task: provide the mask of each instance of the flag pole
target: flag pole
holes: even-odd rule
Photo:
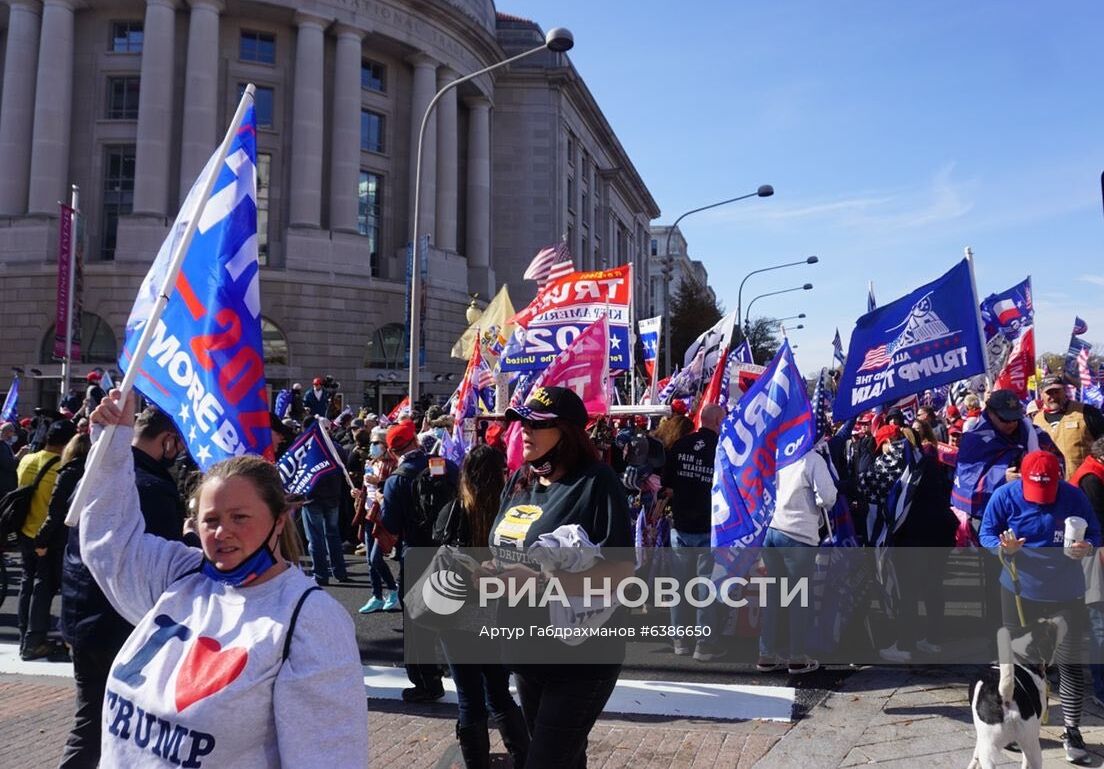
[[[325,425],[319,422],[319,430],[328,449],[342,471],[351,489],[357,488],[347,470],[329,435]]]
[[[143,329],[131,361],[119,386],[120,401],[124,401],[133,388],[161,317],[166,307],[182,267],[183,262],[233,141],[238,132],[247,107],[253,101],[255,86],[250,82],[245,90],[222,142],[216,152],[216,160],[203,184],[198,204],[174,252],[158,298],[154,305]],[[108,424],[89,453],[84,477],[89,477],[97,470],[103,453],[113,437],[116,425]],[[85,500],[85,487],[83,481],[78,487],[71,502],[65,521],[66,526],[77,526]]]
[[[980,303],[976,282],[973,256],[973,252],[970,246],[964,247],[965,258],[968,265],[971,285],[971,289],[973,294],[973,305],[981,347],[982,355],[986,354],[986,344],[983,321],[981,316]],[[987,363],[984,374],[986,386],[986,392],[990,391],[992,386],[992,382]]]

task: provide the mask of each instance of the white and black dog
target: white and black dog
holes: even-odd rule
[[[1043,764],[1040,736],[1041,721],[1046,708],[1047,690],[1045,665],[1050,663],[1067,629],[1065,619],[1058,617],[1041,619],[1014,639],[1005,627],[998,632],[998,652],[1001,663],[986,671],[970,688],[970,702],[976,734],[975,750],[968,769],[991,769],[1004,759],[1001,749],[1013,742],[1022,750],[1022,769],[1041,769]]]

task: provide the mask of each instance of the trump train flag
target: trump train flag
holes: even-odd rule
[[[942,276],[905,296],[860,317],[852,334],[833,409],[833,417],[838,421],[846,420],[872,407],[899,400],[906,396],[985,372],[986,361],[978,325],[978,304],[973,290],[969,262],[964,259]]]
[[[172,257],[190,222],[199,214],[198,224],[165,309],[155,327],[152,342],[141,362],[135,385],[145,396],[173,418],[198,466],[204,471],[219,460],[249,452],[273,459],[261,334],[256,197],[256,129],[251,97],[248,93],[244,116],[221,166],[215,167],[219,154],[213,155],[185,200],[140,289],[128,319],[119,365],[125,372],[131,365],[142,333],[158,301],[164,280],[170,273]],[[217,174],[205,207],[202,195],[210,174]]]
[[[717,547],[755,547],[761,544],[774,511],[777,471],[797,460],[813,447],[814,439],[814,419],[804,380],[795,363],[788,340],[784,341],[774,359],[755,383],[732,408],[721,426],[714,468],[712,496],[712,546]],[[731,556],[718,551],[721,560]]]

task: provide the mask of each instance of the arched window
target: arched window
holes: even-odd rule
[[[371,368],[396,369],[406,368],[409,360],[407,345],[407,328],[405,324],[399,323],[392,323],[379,327],[369,340],[367,346],[365,365]]]
[[[261,316],[261,326],[264,361],[266,365],[289,365],[289,350],[286,336],[278,326],[266,317]]]
[[[104,319],[92,312],[82,312],[80,327],[80,356],[74,356],[74,362],[82,363],[114,365],[118,357],[118,349],[114,332]],[[51,363],[56,360],[54,356],[55,326],[51,325],[42,341],[39,360],[44,363]]]

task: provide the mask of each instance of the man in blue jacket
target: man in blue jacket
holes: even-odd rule
[[[1020,466],[1020,477],[996,490],[987,504],[979,533],[980,545],[1000,554],[1013,564],[1001,573],[1001,606],[1004,625],[1016,636],[1021,628],[1045,617],[1062,616],[1066,623],[1067,631],[1057,650],[1060,696],[1065,727],[1063,740],[1067,761],[1080,764],[1089,757],[1079,730],[1084,693],[1083,669],[1081,665],[1082,639],[1087,620],[1084,573],[1079,559],[1091,556],[1101,541],[1100,525],[1086,496],[1076,487],[1064,481],[1058,457],[1047,451],[1033,451],[1024,457]],[[1086,524],[1084,539],[1064,551],[1066,519],[1079,516]],[[1013,580],[1012,568],[1019,580]]]

